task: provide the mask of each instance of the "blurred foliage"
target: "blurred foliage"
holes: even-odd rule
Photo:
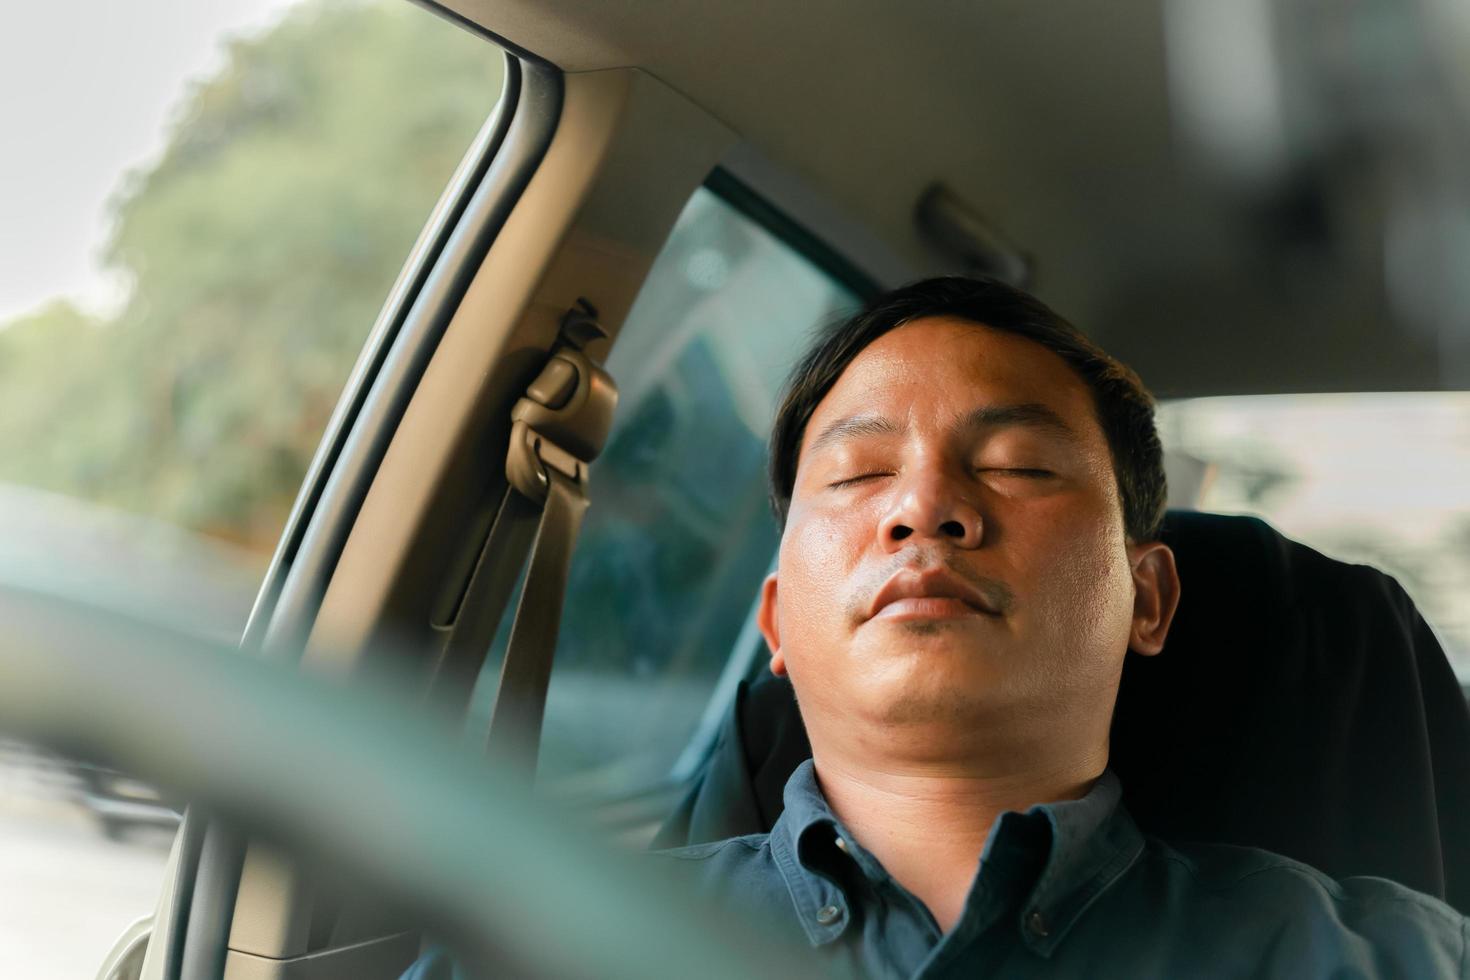
[[[141,513],[268,551],[272,547],[344,383],[403,261],[455,167],[500,95],[503,67],[499,50],[408,4],[313,0],[291,9],[274,27],[256,36],[229,42],[221,71],[187,89],[159,160],[125,176],[111,203],[112,229],[104,260],[131,285],[124,306],[113,316],[93,319],[62,300],[0,328],[0,481],[14,481]]]

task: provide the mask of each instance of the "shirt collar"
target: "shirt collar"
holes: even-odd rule
[[[982,853],[981,867],[1034,869],[1020,881],[1005,873],[1007,889],[1015,891],[1018,929],[1025,944],[1048,957],[1081,915],[1136,861],[1143,849],[1143,837],[1122,804],[1121,784],[1111,770],[1106,770],[1085,796],[1077,800],[1035,805],[1024,813],[1005,812],[992,828]],[[788,888],[802,926],[813,945],[827,944],[842,936],[852,918],[848,898],[829,869],[838,838],[852,842],[851,835],[840,825],[819,789],[812,759],[800,764],[787,782],[783,795],[785,808],[770,834],[771,850]],[[869,878],[886,874],[873,858],[851,842],[846,853]]]
[[[784,810],[773,827],[770,836],[771,850],[792,898],[799,919],[812,945],[824,945],[841,937],[852,919],[847,896],[832,877],[820,870],[821,862],[813,860],[810,843],[823,836],[835,842],[840,828],[818,786],[812,759],[807,759],[799,765],[788,780],[783,792]],[[807,853],[803,855],[802,841],[808,841]]]
[[[1143,836],[1123,805],[1121,784],[1113,772],[1106,769],[1087,794],[1077,800],[1035,805],[1024,814],[1006,813],[992,830],[981,860],[1013,837],[1013,825],[1022,820],[1038,822],[1044,818],[1050,829],[1045,865],[1020,910],[1020,927],[1029,947],[1048,957],[1083,913],[1138,859],[1144,848]]]

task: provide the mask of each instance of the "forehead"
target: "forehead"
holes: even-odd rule
[[[943,316],[914,320],[879,337],[852,361],[814,411],[803,438],[803,447],[829,422],[858,413],[882,414],[902,423],[928,420],[943,424],[978,407],[992,405],[1037,404],[1048,407],[1081,435],[1102,438],[1090,392],[1081,379],[1061,357],[1034,341],[968,321]]]

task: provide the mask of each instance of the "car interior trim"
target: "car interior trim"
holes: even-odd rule
[[[545,362],[565,311],[585,296],[611,336],[617,332],[684,204],[735,139],[734,134],[690,101],[645,72],[617,69],[563,77],[560,110],[551,144],[473,275],[387,440],[311,625],[300,666],[308,673],[325,672],[346,679],[379,666],[394,670],[401,695],[418,699],[443,635],[432,622],[457,550],[483,507],[494,507],[504,493],[511,407]],[[389,926],[364,894],[336,912],[321,909],[311,893],[289,891],[271,907],[311,921],[313,936],[323,913],[345,926],[326,928],[333,949],[384,934]],[[239,945],[232,930],[228,948],[277,959],[285,972],[303,955],[319,955],[320,946],[298,952],[270,944]],[[236,920],[250,916],[243,888],[236,906]],[[525,66],[524,102],[533,87],[531,67]],[[607,341],[596,341],[587,353],[600,359]]]
[[[164,885],[143,966],[143,977],[157,976],[169,980],[180,976],[187,930],[185,926],[201,866],[201,855],[208,821],[195,807],[187,807],[176,837],[164,877]]]
[[[198,876],[190,895],[187,923],[179,961],[181,978],[209,977],[216,969],[232,917],[242,864],[243,839],[237,831],[214,819],[204,822],[204,837],[198,859]]]
[[[721,124],[652,77],[630,69],[566,76],[566,96],[555,142],[457,311],[392,441],[331,580],[307,653],[329,659],[332,669],[353,670],[357,652],[377,649],[369,642],[380,629],[392,629],[407,643],[404,629],[423,629],[411,642],[428,641],[445,603],[445,590],[455,588],[476,556],[445,562],[445,552],[475,551],[484,543],[465,533],[497,509],[504,494],[511,408],[543,366],[565,312],[582,297],[593,303],[605,328],[614,337],[688,196],[708,174],[734,137]],[[413,655],[416,669],[433,663],[427,647]],[[608,342],[596,341],[587,353],[600,360]]]
[[[512,59],[525,63],[538,63],[555,70],[556,66],[501,34],[491,30],[473,19],[437,0],[408,0],[408,2],[470,33],[489,41],[506,52]]]
[[[262,646],[275,655],[297,656],[309,632],[320,600],[376,470],[433,353],[489,247],[538,166],[556,128],[562,98],[561,75],[540,63],[521,63],[521,82],[502,144],[426,276],[389,348],[326,480],[321,496],[305,530],[296,560],[290,566]]]
[[[248,620],[241,646],[247,649],[259,649],[284,587],[286,576],[297,557],[309,523],[325,491],[327,483],[368,396],[373,379],[378,375],[417,297],[459,223],[506,137],[520,92],[521,70],[516,58],[505,57],[504,89],[495,107],[436,206],[384,304],[383,309],[348,380],[298,494]]]

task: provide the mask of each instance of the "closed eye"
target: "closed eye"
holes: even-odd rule
[[[891,475],[891,473],[883,470],[859,474],[851,477],[844,478],[828,484],[828,488],[840,488],[854,485],[874,479]]]
[[[1052,471],[1034,468],[1002,468],[989,467],[980,469],[976,472],[984,474],[989,473],[1031,479],[1043,479],[1055,476]]]

